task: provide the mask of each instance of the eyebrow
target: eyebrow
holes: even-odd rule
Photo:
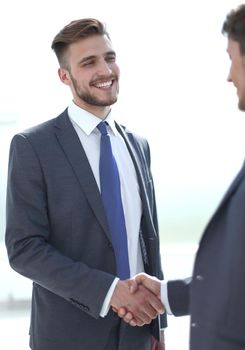
[[[94,55],[90,55],[92,56],[88,56],[81,59],[78,63],[81,64],[94,59],[97,57]]]
[[[78,62],[80,64],[86,63],[88,61],[96,59],[97,56],[93,55],[91,55],[86,57],[85,57]],[[111,55],[116,56],[116,52],[112,50],[111,51],[107,51],[104,56],[106,57]]]
[[[109,55],[113,55],[116,56],[116,52],[113,50],[106,52],[106,55],[105,56]]]

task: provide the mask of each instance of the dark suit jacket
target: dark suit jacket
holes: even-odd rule
[[[85,153],[65,110],[60,116],[15,136],[12,141],[10,151],[7,197],[7,218],[6,241],[10,264],[19,273],[33,280],[32,313],[30,331],[32,348],[36,350],[79,350],[102,350],[114,330],[118,327],[120,320],[113,312],[109,312],[108,316],[104,318],[98,317],[103,301],[116,274],[115,257],[99,191]],[[143,212],[140,235],[145,271],[162,278],[160,261],[157,219],[153,184],[150,169],[150,156],[147,142],[117,125],[119,131],[125,140],[136,169],[143,206]],[[158,338],[159,327],[157,319],[151,325],[150,332]],[[132,343],[135,335],[139,337],[138,333],[130,327]]]
[[[201,239],[194,266],[193,276],[192,280],[179,281],[173,281],[168,284],[168,290],[171,307],[175,315],[182,315],[190,313],[191,319],[190,350],[240,350],[245,349],[245,168],[244,166],[228,190],[211,220],[207,226]]]

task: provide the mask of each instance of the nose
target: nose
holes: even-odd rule
[[[109,64],[104,60],[102,60],[99,65],[98,70],[99,73],[103,75],[107,75],[112,73],[112,70]]]
[[[232,82],[231,71],[230,69],[227,77],[227,81],[229,82]]]

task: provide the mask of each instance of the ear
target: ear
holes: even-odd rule
[[[66,85],[69,85],[70,87],[71,82],[70,75],[68,71],[69,70],[67,70],[63,68],[59,68],[58,70],[58,74],[61,81],[63,83]]]

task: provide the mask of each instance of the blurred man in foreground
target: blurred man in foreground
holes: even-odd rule
[[[193,275],[190,279],[164,282],[143,274],[135,278],[135,282],[142,284],[161,298],[168,313],[177,316],[191,314],[190,350],[240,350],[245,349],[245,164],[231,185],[209,223],[201,239],[195,262]],[[244,4],[228,14],[223,26],[222,31],[228,38],[227,52],[231,60],[231,64],[228,81],[233,83],[237,90],[239,110],[245,111],[245,6]],[[137,324],[130,313],[125,314],[126,310],[120,310],[121,316],[132,325]],[[137,285],[133,282],[132,291],[137,290]]]

